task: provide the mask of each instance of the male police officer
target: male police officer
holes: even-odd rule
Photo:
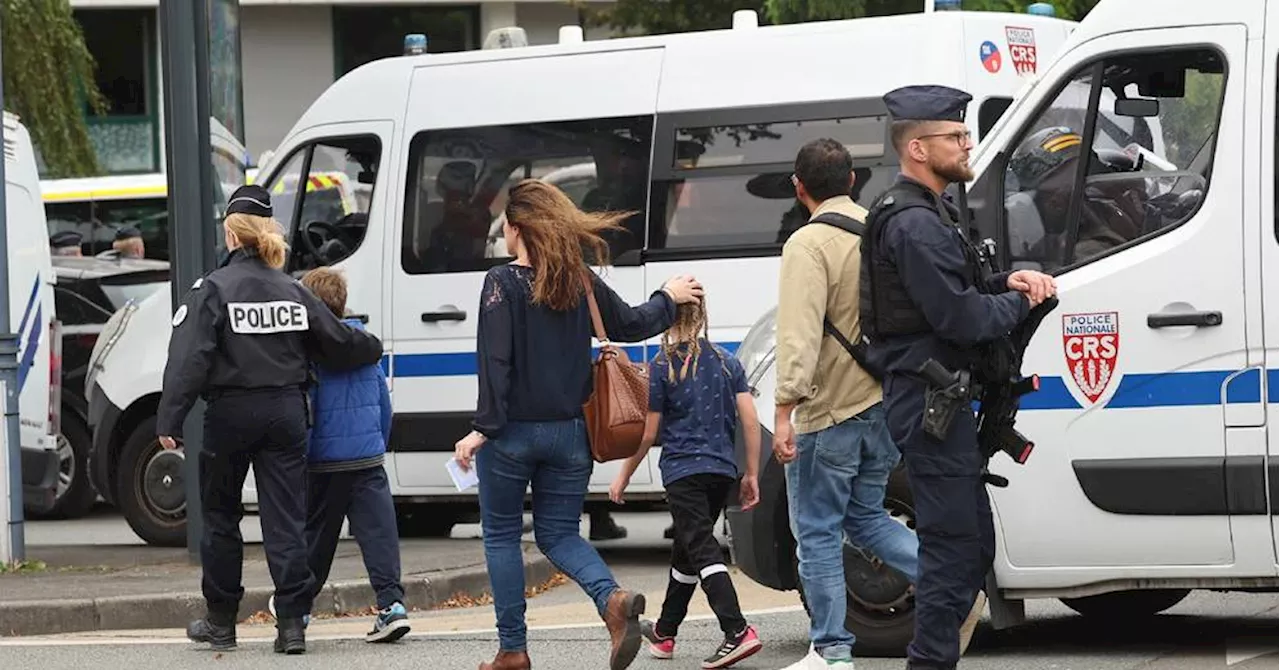
[[[274,583],[278,633],[274,651],[293,654],[305,652],[304,617],[310,612],[313,577],[308,567],[305,538],[306,446],[309,423],[306,390],[311,359],[334,369],[348,369],[377,362],[383,351],[379,338],[344,324],[315,295],[281,270],[286,248],[273,217],[269,195],[260,186],[244,186],[231,195],[224,224],[229,257],[217,269],[196,281],[175,313],[157,418],[157,433],[164,448],[175,449],[186,415],[199,395],[208,400],[199,466],[201,495],[205,524],[201,550],[207,616],[188,625],[188,637],[218,650],[236,647],[235,620],[242,594],[241,488],[252,463],[261,497],[261,521],[268,566]]]
[[[1049,276],[1026,270],[983,277],[976,252],[961,229],[959,211],[942,192],[950,182],[967,182],[974,177],[968,163],[972,142],[963,118],[970,94],[943,86],[909,86],[886,93],[884,100],[892,118],[891,137],[900,160],[901,176],[873,205],[862,250],[860,310],[862,329],[871,342],[870,361],[885,372],[884,395],[891,435],[903,453],[913,497],[920,544],[914,638],[907,648],[908,668],[954,668],[961,653],[961,624],[974,606],[994,554],[994,534],[988,498],[982,481],[983,460],[977,447],[975,420],[968,397],[946,397],[917,371],[930,360],[953,372],[969,369],[977,345],[1005,336],[1038,304],[1057,290]]]

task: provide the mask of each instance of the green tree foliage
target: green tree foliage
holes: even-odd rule
[[[657,34],[731,28],[733,11],[751,8],[759,13],[762,23],[778,24],[923,12],[924,0],[619,0],[610,7],[599,9],[571,0],[585,14],[587,25],[608,27],[620,34]],[[966,10],[1024,12],[1032,0],[963,0],[962,8]],[[1096,4],[1098,0],[1051,0],[1059,17],[1080,20]]]
[[[764,0],[619,0],[611,6],[599,8],[570,0],[584,15],[586,24],[592,26],[606,26],[621,35],[661,34],[731,28],[733,12],[742,9],[753,9],[763,17]]]
[[[68,0],[0,0],[0,37],[3,41],[2,63],[5,107],[20,117],[39,150],[51,177],[87,176],[97,174],[99,169],[96,153],[85,122],[85,103],[96,113],[106,112],[106,101],[95,85],[95,63],[85,44],[81,28],[73,16]]]
[[[817,20],[842,19],[910,13],[923,11],[924,0],[764,0],[765,15],[771,23],[790,23]],[[976,11],[1001,11],[1022,13],[1033,0],[962,0],[961,9]],[[1056,16],[1079,21],[1097,4],[1098,0],[1050,0],[1056,10]]]

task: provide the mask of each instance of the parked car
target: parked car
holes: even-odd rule
[[[130,259],[104,253],[96,257],[53,257],[53,266],[57,278],[54,291],[56,313],[61,324],[62,348],[61,428],[58,439],[59,476],[53,509],[41,516],[60,518],[76,518],[84,515],[93,507],[102,491],[105,501],[111,502],[111,497],[92,477],[89,466],[92,436],[87,419],[88,409],[85,381],[92,350],[104,326],[113,314],[130,302],[140,300],[157,290],[169,288],[169,262],[148,259]]]

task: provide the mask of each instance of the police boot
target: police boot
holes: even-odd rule
[[[234,616],[228,616],[209,613],[203,618],[190,622],[187,628],[187,637],[194,642],[209,643],[214,651],[226,651],[236,649],[237,643]]]
[[[298,654],[305,653],[305,626],[302,618],[291,618],[289,619],[279,619],[277,623],[278,634],[274,644],[275,653]]]

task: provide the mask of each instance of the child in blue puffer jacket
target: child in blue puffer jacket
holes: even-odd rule
[[[410,628],[403,601],[404,591],[400,577],[399,537],[394,504],[383,463],[391,425],[392,412],[387,380],[378,363],[344,373],[315,367],[318,380],[311,392],[314,420],[308,445],[308,515],[306,530],[310,568],[314,574],[317,594],[326,582],[334,556],[344,517],[350,520],[350,530],[359,545],[379,611],[373,629],[365,636],[368,642],[389,642],[401,638]],[[347,286],[343,276],[330,268],[317,268],[307,273],[301,281],[341,319],[346,315]],[[357,319],[346,320],[352,327],[363,327]]]

